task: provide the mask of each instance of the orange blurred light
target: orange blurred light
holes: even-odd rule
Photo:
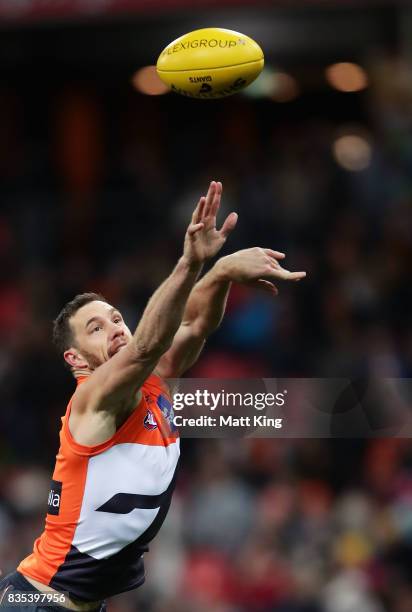
[[[340,63],[336,63],[326,68],[326,78],[330,85],[336,89],[343,92],[355,92],[364,89],[368,86],[368,77],[364,69],[360,66],[356,64],[347,62],[342,62]]]
[[[271,97],[273,101],[280,102],[288,102],[293,100],[299,96],[299,87],[297,82],[295,78],[288,74],[283,72],[275,72],[273,76],[273,87]]]
[[[149,66],[146,66],[138,70],[132,77],[132,84],[139,92],[148,95],[162,95],[169,92],[170,88],[166,84],[162,82],[157,73],[154,64]]]

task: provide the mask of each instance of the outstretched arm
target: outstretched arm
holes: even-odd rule
[[[171,347],[161,358],[156,368],[156,372],[161,376],[167,378],[179,377],[195,363],[204,345],[207,338],[219,325],[224,315],[229,292],[232,282],[236,282],[263,289],[274,295],[278,295],[278,290],[272,281],[279,280],[298,281],[305,277],[306,272],[291,272],[281,267],[278,261],[284,259],[285,254],[269,249],[256,247],[239,251],[220,259],[215,265],[195,286],[191,292],[184,311],[182,323],[175,336]]]
[[[215,205],[218,192],[222,188],[219,183],[211,182],[208,197],[200,198],[185,236],[183,254],[172,273],[155,292],[149,301],[141,319],[131,340],[126,347],[96,369],[79,389],[76,400],[80,405],[79,410],[116,410],[131,393],[136,391],[153,370],[160,358],[169,348],[182,321],[183,315],[188,297],[201,271],[204,262],[218,252],[225,240],[225,232],[229,231],[231,223],[230,214],[219,233],[214,227],[213,233],[208,225],[208,215]],[[216,238],[210,240],[212,233]]]
[[[189,297],[184,313],[182,322],[175,336],[171,347],[160,359],[155,371],[161,378],[174,378],[179,377],[196,362],[208,336],[217,329],[224,315],[231,282],[220,275],[218,267],[214,266],[194,287]]]

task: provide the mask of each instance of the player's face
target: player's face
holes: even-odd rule
[[[93,301],[80,308],[70,320],[71,327],[74,333],[75,345],[78,354],[86,360],[88,368],[92,370],[108,360],[125,346],[131,340],[132,336],[119,311],[107,303],[100,301]]]

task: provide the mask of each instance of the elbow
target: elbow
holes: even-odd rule
[[[219,327],[221,320],[214,320],[216,321],[211,320],[205,321],[199,320],[195,322],[191,325],[191,335],[199,340],[206,339],[210,335]]]

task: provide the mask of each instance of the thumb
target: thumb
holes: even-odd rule
[[[224,223],[220,231],[224,238],[228,238],[226,237],[232,232],[235,227],[237,223],[238,218],[238,214],[234,212],[233,212],[228,215],[228,216],[224,222]]]

